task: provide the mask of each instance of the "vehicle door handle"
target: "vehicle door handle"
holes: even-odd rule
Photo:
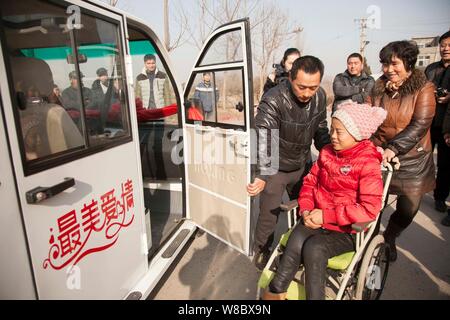
[[[26,193],[26,200],[28,204],[35,204],[52,197],[58,194],[75,185],[75,181],[74,178],[64,178],[64,181],[60,183],[50,187],[37,187],[27,192]]]

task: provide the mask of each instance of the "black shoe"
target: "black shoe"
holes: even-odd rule
[[[441,200],[435,200],[435,209],[440,212],[446,212],[447,210],[448,209],[446,204],[445,201]]]
[[[389,246],[389,258],[390,262],[393,262],[397,260],[396,240],[400,235],[404,228],[403,228],[399,226],[391,220],[390,220],[383,234],[385,241]]]
[[[395,262],[397,259],[397,252],[395,243],[395,239],[393,242],[387,242],[387,243],[389,247],[389,261],[391,262]]]
[[[254,263],[256,267],[259,271],[263,271],[263,270],[267,264],[270,258],[270,251],[268,251],[264,250],[256,253],[253,259],[253,263]]]
[[[450,211],[449,213],[441,222],[442,225],[449,227],[450,225]]]

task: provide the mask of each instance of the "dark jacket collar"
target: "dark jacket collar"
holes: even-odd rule
[[[355,78],[366,79],[370,77],[363,71],[362,72],[360,76],[359,77],[357,76],[353,76],[350,74],[349,73],[347,69],[341,74],[345,77],[350,78],[348,79]]]
[[[307,107],[315,98],[317,94],[312,97],[308,102],[304,103],[298,100],[297,96],[295,96],[292,86],[291,82],[289,80],[279,84],[281,85],[286,84],[284,85],[288,88],[287,89],[289,96],[290,99],[295,102],[296,105],[302,108]]]
[[[410,77],[403,84],[398,91],[401,96],[405,96],[413,94],[422,88],[428,80],[423,72],[417,69],[414,69]],[[388,92],[385,86],[387,82],[387,78],[383,75],[376,81],[374,89],[374,97],[380,96]]]

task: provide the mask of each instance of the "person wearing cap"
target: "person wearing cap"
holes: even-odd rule
[[[83,97],[84,103],[84,108],[89,109],[95,108],[95,102],[92,95],[92,91],[90,89],[83,86],[82,82],[80,87],[76,70],[69,73],[70,86],[68,88],[64,89],[61,95],[61,99],[63,104],[63,107],[67,110],[73,110],[80,111],[82,106],[81,102],[80,89],[81,86],[82,90]],[[83,73],[80,72],[80,78],[84,77]]]
[[[325,299],[326,272],[328,259],[346,252],[353,251],[355,247],[355,239],[351,224],[374,221],[382,208],[383,183],[381,173],[382,155],[369,139],[386,117],[387,112],[381,108],[354,102],[339,104],[337,111],[333,113],[331,125],[331,144],[326,145],[320,152],[319,156],[308,175],[304,179],[298,200],[301,218],[291,233],[276,273],[264,294],[262,299],[273,300],[284,300],[290,283],[301,265],[305,266],[306,299]]]
[[[106,105],[105,97],[107,93],[110,84],[110,80],[107,69],[102,67],[97,69],[96,73],[98,78],[93,82],[92,87],[92,94],[94,102],[98,109],[107,108],[111,105],[115,103],[119,100],[119,93],[118,91],[117,80],[114,86],[110,89],[112,90],[111,94],[110,99]]]
[[[103,130],[101,121],[98,115],[100,108],[93,96],[92,91],[88,88],[84,87],[82,81],[80,86],[76,71],[69,72],[70,86],[62,92],[61,99],[63,106],[68,112],[73,120],[81,131],[82,129],[80,118],[81,113],[80,112],[82,107],[80,91],[80,87],[82,88],[82,92],[84,105],[84,110],[86,117],[86,124],[89,134],[101,133]],[[80,72],[80,78],[84,77],[83,73]]]
[[[94,96],[94,99],[101,101],[103,101],[109,85],[109,79],[107,70],[105,68],[101,67],[102,68],[97,69],[96,73],[98,78],[94,81],[91,88]]]

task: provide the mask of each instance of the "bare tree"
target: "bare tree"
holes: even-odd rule
[[[259,82],[256,98],[260,98],[269,67],[274,60],[275,55],[280,51],[280,48],[284,42],[292,38],[292,35],[301,32],[301,29],[294,29],[288,14],[283,12],[277,4],[271,0],[197,0],[197,5],[191,6],[188,11],[180,2],[179,6],[185,18],[189,22],[186,27],[186,32],[190,43],[200,49],[201,49],[209,34],[218,26],[240,18],[249,17],[251,24],[251,30],[253,61],[258,70],[257,71]],[[231,33],[226,36],[226,41],[221,52],[226,54],[227,61],[232,61],[241,48],[240,43],[240,39]],[[224,81],[222,90],[226,90],[226,83]],[[198,17],[195,19],[188,20],[187,17]]]
[[[169,0],[163,0],[164,14],[164,45],[167,51],[170,52],[183,45],[187,41],[183,38],[186,31],[188,19],[186,15],[180,12],[177,12],[170,14],[169,5]],[[174,41],[171,41],[171,35],[169,21],[175,21],[178,25],[178,31]]]
[[[260,15],[265,17],[264,23],[257,27],[252,34],[252,40],[253,58],[259,70],[259,84],[257,98],[261,97],[267,72],[280,48],[285,41],[291,38],[291,27],[289,23],[289,19],[287,14],[283,12],[280,8],[273,3],[267,5],[263,5],[260,11]]]

